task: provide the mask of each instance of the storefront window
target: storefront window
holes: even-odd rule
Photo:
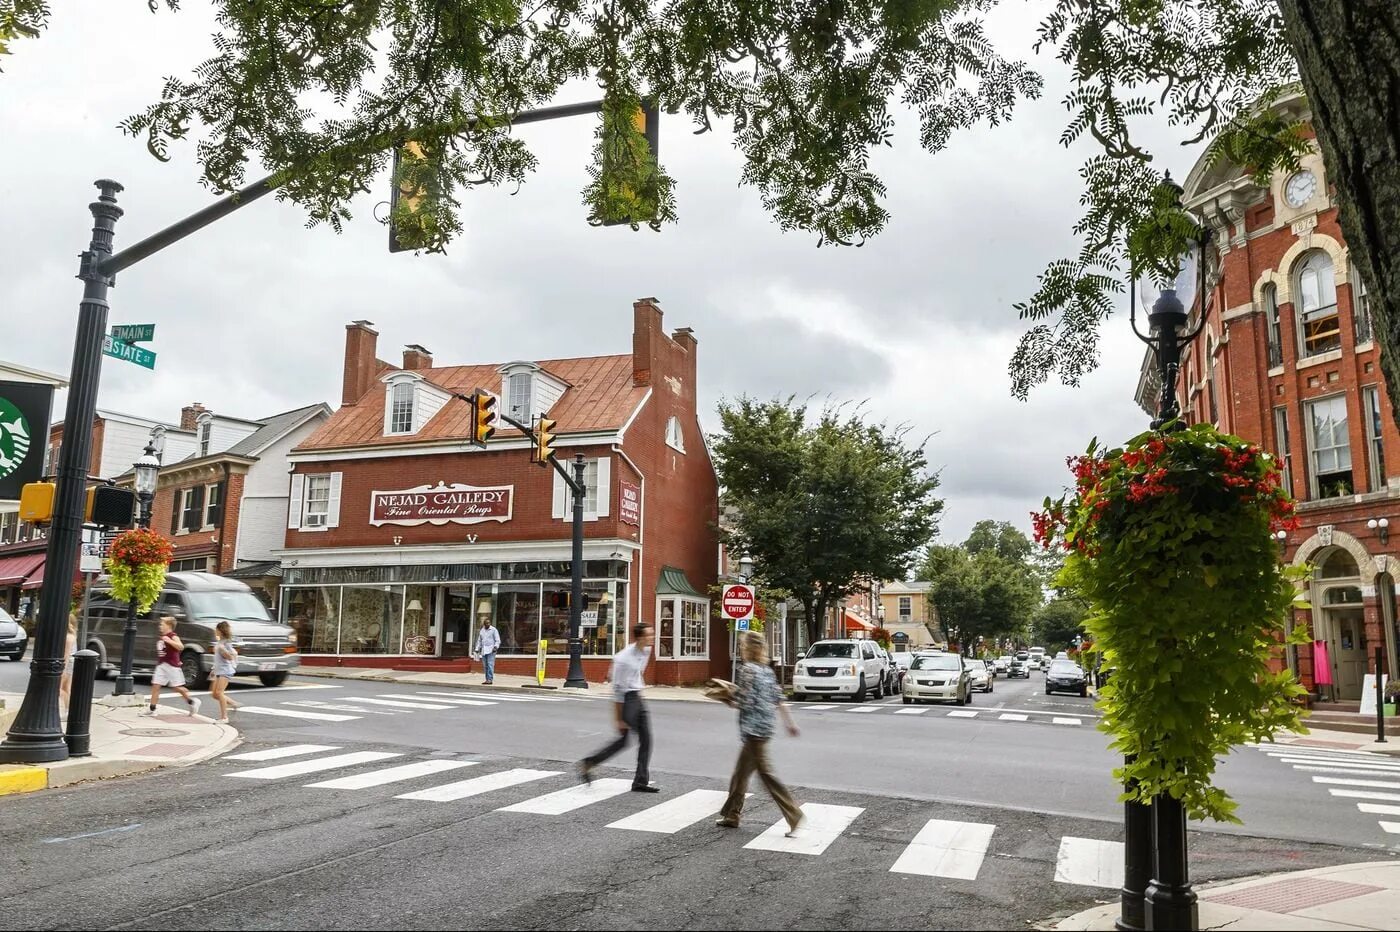
[[[403,653],[410,654],[434,655],[437,651],[436,639],[432,636],[433,614],[434,607],[432,597],[434,590],[424,586],[407,586],[405,590],[404,617],[404,640]]]
[[[481,619],[481,608],[486,604],[492,608],[494,623],[498,629],[501,640],[500,654],[535,654],[538,644],[541,601],[539,584],[515,584],[503,583],[494,587],[494,593],[489,602],[482,598],[488,591],[486,587],[478,587],[478,624]]]
[[[296,631],[299,652],[315,654],[325,653],[333,654],[338,652],[338,630],[340,609],[341,587],[302,587],[286,589],[283,601],[283,620]]]
[[[376,586],[372,587],[344,587],[341,610],[340,654],[370,653],[401,653],[402,634],[403,586]]]
[[[548,654],[568,654],[568,644],[570,624],[570,601],[571,583],[549,583],[544,586],[544,600],[541,623],[543,636],[548,642]]]
[[[667,598],[660,601],[659,606],[658,619],[659,625],[656,633],[657,655],[663,659],[673,659],[677,656],[676,651],[676,600]]]
[[[688,600],[683,600],[681,604],[682,610],[682,623],[679,656],[687,658],[703,658],[708,656],[708,612],[706,603]]]

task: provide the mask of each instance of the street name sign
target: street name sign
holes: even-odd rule
[[[154,324],[135,324],[133,325],[113,325],[111,329],[111,338],[127,343],[149,342],[154,339]]]
[[[157,353],[123,341],[107,335],[104,339],[103,350],[104,354],[121,360],[131,362],[149,369],[154,369]]]

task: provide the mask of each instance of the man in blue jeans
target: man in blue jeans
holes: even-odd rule
[[[476,652],[482,661],[485,674],[485,685],[493,684],[495,656],[500,646],[500,634],[493,626],[490,618],[486,616],[483,620],[483,627],[479,630]]]

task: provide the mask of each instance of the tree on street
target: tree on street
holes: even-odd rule
[[[1041,573],[1033,557],[1031,544],[1024,534],[1007,522],[978,521],[962,545],[932,544],[926,551],[917,577],[931,581],[929,598],[945,631],[966,654],[979,637],[991,641],[1023,634],[1041,601]]]
[[[1036,611],[1031,622],[1031,629],[1036,642],[1043,645],[1052,653],[1073,643],[1075,637],[1085,635],[1084,622],[1088,609],[1087,604],[1071,595],[1061,594],[1049,600]]]
[[[730,525],[720,531],[731,552],[751,555],[761,585],[785,590],[802,605],[809,642],[819,638],[826,611],[873,579],[904,579],[917,553],[935,533],[942,503],[935,495],[939,480],[929,472],[922,446],[906,444],[904,432],[829,408],[809,423],[808,409],[789,400],[758,401],[744,397],[720,405],[721,432],[711,440]]]

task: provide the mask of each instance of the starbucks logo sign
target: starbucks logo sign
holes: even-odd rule
[[[0,480],[15,473],[28,455],[31,443],[31,428],[24,414],[15,403],[0,395]]]

